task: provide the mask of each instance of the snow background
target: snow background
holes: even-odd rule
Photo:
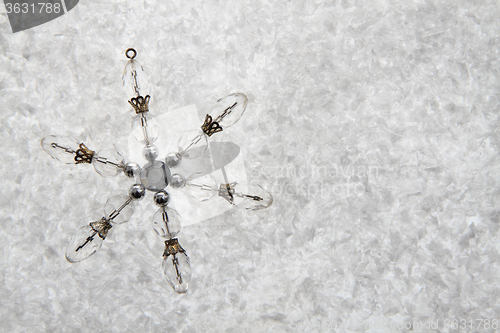
[[[438,322],[440,332],[458,332],[446,327],[445,320],[472,320],[474,328],[461,331],[493,332],[478,325],[481,319],[500,320],[499,190],[500,6],[498,1],[287,1],[81,1],[74,9],[57,20],[13,35],[3,6],[0,13],[1,185],[0,196],[0,332],[403,332],[414,322],[413,333],[430,331],[423,325]],[[191,258],[193,275],[187,295],[177,295],[166,282],[161,271],[162,244],[149,224],[155,209],[150,196],[138,207],[132,221],[112,231],[99,253],[80,264],[69,264],[64,257],[64,249],[78,227],[100,217],[106,199],[127,189],[132,182],[124,177],[104,179],[87,167],[59,165],[41,150],[39,140],[48,134],[73,135],[96,150],[114,146],[126,153],[132,111],[123,95],[121,79],[127,47],[134,47],[152,82],[152,110],[157,114],[194,104],[202,116],[218,98],[240,90],[250,98],[245,116],[222,136],[240,145],[248,178],[273,192],[274,206],[259,212],[231,210],[204,222],[183,227],[179,239]]]

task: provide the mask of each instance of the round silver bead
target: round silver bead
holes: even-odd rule
[[[157,191],[159,192],[155,193],[154,198],[155,203],[160,206],[166,206],[169,202],[170,199],[169,196],[168,192],[167,192],[163,190],[161,191]]]
[[[174,167],[178,166],[182,158],[182,156],[178,153],[169,153],[166,157],[165,161],[167,166],[170,168],[174,168]]]
[[[138,164],[131,162],[130,163],[126,163],[123,169],[124,174],[128,177],[131,178],[136,177],[140,172],[140,168]]]
[[[146,188],[141,184],[133,184],[129,191],[129,196],[134,200],[140,200],[145,197],[146,192]]]
[[[158,155],[158,151],[156,147],[153,145],[149,145],[145,147],[142,152],[144,157],[149,161],[151,162],[155,160]]]
[[[170,185],[174,188],[180,188],[184,187],[186,183],[186,178],[179,174],[174,174],[171,176],[171,180]]]

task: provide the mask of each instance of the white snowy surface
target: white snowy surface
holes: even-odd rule
[[[500,323],[500,156],[499,118],[500,80],[500,3],[496,0],[474,1],[324,1],[312,0],[282,1],[249,0],[139,1],[82,0],[74,9],[57,20],[13,35],[4,7],[0,6],[0,173],[0,332],[411,332],[494,332]],[[77,228],[100,217],[107,197],[125,192],[132,182],[124,177],[104,179],[86,165],[68,166],[51,159],[40,147],[40,138],[52,134],[73,135],[96,150],[115,146],[127,156],[127,140],[133,112],[127,102],[120,81],[127,47],[134,47],[152,82],[152,110],[156,115],[194,104],[202,118],[218,98],[233,92],[246,92],[250,102],[243,118],[218,138],[239,144],[248,178],[273,192],[274,204],[269,209],[256,212],[230,210],[205,222],[184,226],[178,238],[192,260],[193,274],[188,294],[178,296],[166,282],[160,269],[163,245],[153,231],[150,220],[156,209],[150,195],[139,205],[131,222],[113,229],[99,253],[79,264],[69,264],[63,251]],[[453,320],[467,328],[452,330]]]

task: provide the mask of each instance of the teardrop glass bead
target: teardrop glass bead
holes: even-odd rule
[[[272,204],[273,198],[271,194],[260,186],[255,184],[248,184],[240,182],[235,182],[228,184],[220,184],[219,188],[218,195],[230,203],[240,208],[250,210],[258,210],[267,208]]]
[[[183,158],[192,159],[202,156],[205,152],[207,148],[208,144],[207,137],[201,130],[191,130],[185,132],[180,138],[178,142],[179,153]]]
[[[134,210],[131,204],[132,199],[126,195],[117,195],[108,199],[104,207],[104,212],[107,218],[111,223],[120,224],[128,222],[133,214]]]
[[[92,160],[92,163],[96,172],[104,177],[111,177],[115,176],[122,171],[124,166],[124,162],[122,156],[116,150],[112,149],[106,149],[95,154]]]
[[[153,227],[156,233],[161,237],[168,239],[175,237],[180,231],[181,227],[181,220],[180,216],[177,211],[171,208],[164,206],[157,211],[153,217]]]
[[[248,99],[246,95],[242,93],[234,93],[218,100],[216,104],[212,109],[210,113],[213,122],[217,122],[222,128],[226,128],[232,125],[238,121],[243,114],[245,110],[247,105]]]
[[[43,150],[47,153],[53,158],[67,164],[76,164],[75,157],[76,152],[79,148],[80,143],[77,140],[67,136],[59,136],[51,135],[42,139],[41,143]]]
[[[92,227],[91,224],[107,223],[104,221],[97,221],[90,224],[79,228],[73,237],[67,249],[65,254],[66,258],[69,262],[74,263],[79,262],[89,257],[99,250],[103,242],[106,237],[108,231],[111,227],[110,223],[104,227],[105,231],[103,231],[103,228],[99,229],[98,227]]]
[[[162,265],[163,271],[168,282],[177,293],[183,293],[187,292],[191,277],[191,269],[189,259],[184,249],[179,244],[177,239],[174,238],[165,242],[166,244],[166,248],[163,257],[163,261]]]
[[[124,70],[122,78],[127,98],[130,99],[138,96],[142,96],[144,97],[150,94],[150,87],[149,78],[145,71],[140,63],[135,60],[129,60]]]

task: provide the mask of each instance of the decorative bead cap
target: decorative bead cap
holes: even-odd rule
[[[178,253],[184,253],[185,251],[178,242],[178,238],[174,238],[166,241],[165,242],[165,246],[166,246],[165,250],[163,254],[163,257],[167,257],[170,255],[174,255]]]
[[[233,204],[234,200],[234,194],[235,192],[234,187],[236,184],[236,182],[232,182],[234,183],[224,184],[220,184],[219,190],[218,193],[219,196],[225,199],[230,203]]]
[[[203,125],[201,127],[203,132],[209,137],[215,133],[219,132],[223,130],[219,123],[214,121],[213,120],[211,116],[207,114]]]
[[[98,233],[100,238],[105,239],[108,233],[108,232],[112,227],[111,223],[103,217],[101,220],[95,222],[91,222],[90,225],[93,230]]]
[[[131,99],[129,102],[134,109],[137,114],[142,113],[148,112],[149,111],[148,106],[150,100],[150,96],[146,95],[145,97],[139,96]]]
[[[95,152],[86,147],[83,143],[80,143],[79,146],[80,148],[76,150],[74,159],[76,163],[76,164],[87,163],[91,164]]]

